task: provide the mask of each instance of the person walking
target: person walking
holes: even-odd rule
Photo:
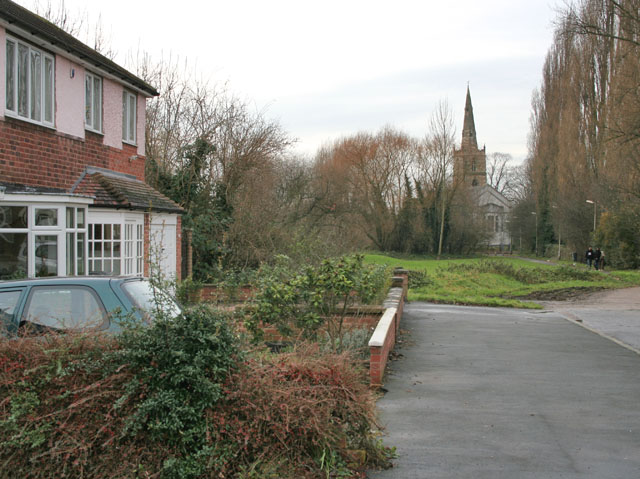
[[[605,256],[604,251],[600,251],[601,256],[600,257],[600,269],[603,270],[604,270],[605,264]]]
[[[593,262],[594,257],[594,253],[592,247],[589,247],[585,254],[586,264],[588,265],[589,269],[591,269]]]
[[[596,270],[599,270],[600,266],[601,255],[601,251],[599,247],[595,250],[593,259],[594,265]]]

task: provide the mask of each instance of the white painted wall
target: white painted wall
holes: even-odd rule
[[[175,277],[177,272],[176,241],[177,225],[177,215],[173,214],[153,214],[151,218],[150,227],[150,261],[159,265],[161,273],[165,279],[171,279]]]

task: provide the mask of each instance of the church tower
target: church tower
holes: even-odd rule
[[[467,91],[461,146],[460,149],[454,150],[454,177],[456,181],[470,187],[482,186],[486,184],[486,150],[484,146],[482,150],[478,148],[472,104],[469,87],[468,86]]]

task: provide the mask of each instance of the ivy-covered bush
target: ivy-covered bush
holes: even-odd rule
[[[178,319],[167,317],[156,318],[152,328],[138,327],[128,327],[119,337],[120,348],[114,354],[114,363],[126,365],[133,371],[133,378],[126,384],[125,392],[116,403],[116,409],[133,400],[132,413],[127,417],[124,432],[128,435],[165,444],[175,450],[175,456],[165,461],[166,477],[195,477],[183,474],[184,470],[192,471],[196,476],[205,470],[211,449],[208,439],[212,432],[211,425],[205,419],[205,412],[216,404],[223,396],[222,384],[237,364],[239,353],[234,334],[229,325],[228,316],[201,305],[184,312]]]

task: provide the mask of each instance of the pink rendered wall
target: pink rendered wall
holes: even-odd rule
[[[145,133],[146,111],[146,98],[139,94],[137,96],[137,122],[136,127],[137,129],[136,134],[138,151],[138,155],[145,156]]]
[[[85,138],[84,117],[84,80],[85,76],[84,68],[57,54],[55,60],[55,122],[57,131],[76,137],[81,138]]]
[[[59,132],[79,138],[85,138],[84,109],[85,94],[84,89],[85,71],[83,67],[56,53],[55,58],[55,128]],[[105,145],[119,149],[123,149],[122,134],[122,99],[123,85],[102,76],[103,80],[103,141]],[[137,155],[145,156],[145,120],[146,99],[142,94],[137,94]],[[4,28],[0,27],[0,118],[4,118],[5,104],[6,81],[5,74],[5,63],[6,33]]]
[[[103,108],[104,140],[105,144],[112,147],[119,148],[123,148],[122,135],[122,104],[123,86],[107,78],[103,78]],[[137,154],[141,156],[145,156],[145,122],[146,98],[138,92],[137,97],[136,142]]]
[[[103,78],[103,120],[104,142],[107,146],[122,149],[122,97],[123,87],[119,84],[107,78]]]
[[[4,28],[0,27],[0,118],[4,118],[4,114],[6,102],[5,103],[6,85],[5,67],[6,59],[6,55],[5,51],[6,47],[6,34]]]

